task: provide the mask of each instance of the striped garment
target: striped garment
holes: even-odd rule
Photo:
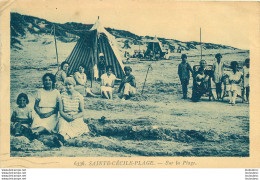
[[[67,92],[63,92],[61,95],[61,99],[63,104],[63,111],[66,113],[70,113],[79,112],[79,108],[80,100],[84,99],[83,98],[83,97],[80,93],[79,94],[76,90],[73,95],[73,96],[68,94]]]

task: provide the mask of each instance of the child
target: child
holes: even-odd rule
[[[32,119],[32,109],[26,106],[29,102],[28,96],[26,94],[22,93],[18,95],[17,99],[17,103],[18,107],[16,107],[13,111],[11,118],[11,134],[17,136],[25,136],[29,138],[31,138],[32,133],[31,132],[31,125],[33,120]]]
[[[224,99],[225,94],[226,94],[230,95],[228,94],[232,92],[230,92],[231,90],[231,84],[230,86],[228,75],[224,75],[226,76],[223,76],[223,82],[222,89],[223,87],[221,94],[222,102]]]
[[[119,87],[118,93],[120,93],[123,88],[123,95],[122,99],[125,100],[129,99],[130,97],[135,95],[136,93],[136,84],[135,77],[131,74],[132,70],[133,69],[129,66],[125,66],[124,68],[125,74],[126,76],[123,78]]]
[[[224,64],[221,60],[222,56],[220,53],[218,53],[215,55],[216,61],[213,65],[213,69],[214,73],[213,74],[213,78],[212,89],[216,89],[214,90],[216,91],[212,90],[212,94],[215,100],[220,100],[222,95],[222,81],[224,73]]]
[[[242,97],[244,101],[244,96],[246,93],[246,102],[249,103],[249,88],[250,90],[249,85],[249,64],[250,60],[249,58],[245,60],[245,66],[243,68],[243,92]]]
[[[178,68],[178,74],[181,82],[183,93],[183,99],[187,99],[187,94],[188,90],[187,87],[189,83],[190,76],[190,72],[193,73],[193,71],[190,65],[187,61],[187,55],[183,53],[181,57],[182,61],[179,65]]]

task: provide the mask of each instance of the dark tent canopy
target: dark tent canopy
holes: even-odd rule
[[[121,79],[124,75],[124,66],[122,62],[120,57],[119,52],[116,46],[117,43],[114,37],[106,31],[99,21],[99,18],[97,21],[90,30],[90,31],[81,36],[71,53],[66,60],[70,64],[69,70],[69,74],[72,74],[77,71],[78,67],[83,64],[88,72],[93,72],[94,66],[99,64],[99,53],[103,53],[105,60],[106,66],[110,65],[114,69],[112,69],[116,76],[116,77]]]

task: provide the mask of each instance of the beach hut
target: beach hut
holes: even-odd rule
[[[124,68],[119,51],[117,47],[117,43],[114,36],[113,36],[105,30],[98,18],[96,22],[89,31],[83,33],[71,53],[66,60],[69,64],[69,74],[73,74],[78,68],[82,63],[88,71],[92,71],[99,63],[99,55],[102,53],[105,59],[105,65],[108,66],[108,65],[112,66],[112,69],[117,78],[121,79],[124,75]]]

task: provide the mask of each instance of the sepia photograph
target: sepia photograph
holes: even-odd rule
[[[129,1],[125,4],[121,1],[104,2],[92,0],[79,3],[74,8],[69,0],[61,8],[55,4],[49,6],[42,1],[38,4],[34,3],[27,7],[23,4],[10,7],[9,16],[9,34],[8,39],[10,43],[10,92],[4,96],[10,96],[10,103],[6,102],[10,109],[9,117],[4,119],[10,134],[10,144],[10,157],[137,157],[222,157],[247,158],[251,157],[251,116],[249,112],[254,94],[251,93],[251,63],[257,59],[252,59],[250,28],[256,20],[251,18],[255,11],[251,12],[255,3],[237,2],[222,3],[218,2],[186,2],[156,1]],[[196,162],[187,161],[184,165],[195,166]],[[93,161],[90,165],[106,165]],[[138,165],[150,165],[146,160]]]

